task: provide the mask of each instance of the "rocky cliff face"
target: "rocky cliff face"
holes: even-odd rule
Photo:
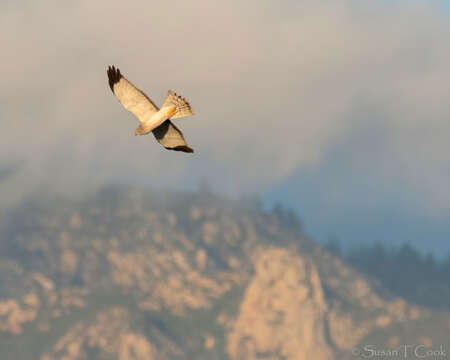
[[[256,359],[264,355],[274,358],[287,359],[307,359],[314,353],[317,359],[332,359],[332,351],[326,339],[326,314],[327,306],[320,280],[316,269],[310,261],[283,248],[268,247],[255,250],[253,262],[254,272],[246,289],[235,320],[228,334],[227,353],[234,359]]]
[[[413,306],[390,295],[371,280],[363,276],[304,237],[298,229],[277,216],[263,213],[256,208],[203,194],[171,194],[125,187],[109,187],[91,198],[76,201],[64,199],[33,200],[20,206],[3,219],[0,234],[0,345],[3,359],[122,359],[354,359],[365,354],[365,346],[372,345],[382,349],[396,349],[404,345],[423,345],[431,349],[442,344],[449,349],[450,315]]]

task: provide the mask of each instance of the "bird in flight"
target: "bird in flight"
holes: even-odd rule
[[[109,66],[107,71],[110,88],[123,106],[137,117],[140,123],[135,132],[135,135],[145,135],[152,132],[158,142],[167,149],[172,150],[193,153],[193,149],[189,147],[183,136],[182,132],[170,121],[172,119],[194,115],[192,109],[186,99],[169,90],[163,105],[160,109],[155,105],[149,97],[136,87],[122,75],[119,69],[113,66]]]

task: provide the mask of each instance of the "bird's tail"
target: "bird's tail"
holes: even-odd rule
[[[170,90],[169,90],[166,98],[164,102],[163,107],[167,106],[171,106],[171,105],[176,107],[174,114],[171,117],[171,119],[183,117],[190,116],[194,114],[192,109],[188,101],[184,98],[178,95],[174,92]]]

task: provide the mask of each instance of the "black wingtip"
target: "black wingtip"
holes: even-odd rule
[[[178,146],[173,148],[168,148],[168,149],[176,151],[180,151],[188,153],[193,153],[194,151],[193,149],[187,146],[183,145],[182,146]]]
[[[114,92],[113,88],[115,84],[119,82],[122,76],[119,69],[114,67],[115,66],[109,66],[107,72],[109,83],[109,85],[112,91]]]

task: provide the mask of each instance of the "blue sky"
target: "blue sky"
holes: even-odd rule
[[[264,196],[265,203],[269,208],[278,202],[295,210],[302,221],[306,234],[320,242],[325,242],[331,239],[338,239],[344,247],[353,247],[361,243],[368,244],[379,241],[396,246],[408,242],[424,252],[431,252],[439,256],[446,256],[450,249],[450,217],[447,212],[439,216],[433,216],[424,211],[420,195],[406,189],[401,182],[393,180],[390,184],[374,184],[371,173],[360,168],[354,169],[347,159],[347,152],[341,149],[332,154],[328,159],[319,165],[302,170],[271,189]]]
[[[446,256],[450,251],[450,213],[447,207],[437,208],[427,203],[424,193],[411,182],[404,179],[404,160],[399,157],[388,140],[392,134],[389,126],[375,117],[384,117],[382,113],[367,108],[362,111],[358,111],[351,131],[330,145],[320,162],[299,169],[265,193],[264,199],[267,207],[279,202],[294,209],[302,220],[306,233],[320,242],[338,238],[344,247],[355,246],[361,243],[367,244],[379,241],[396,246],[408,242],[424,252],[431,252],[439,256]],[[392,163],[390,168],[385,174],[380,171],[382,163]],[[424,135],[421,141],[432,144],[434,130],[430,128],[431,140]],[[448,173],[450,169],[450,161],[443,165]],[[427,181],[431,181],[435,177],[435,173],[430,173]],[[421,143],[417,142],[414,147],[421,148]],[[427,171],[418,167],[416,172]],[[410,155],[412,162],[417,154]],[[409,176],[419,177],[417,173]]]
[[[440,6],[446,11],[450,10],[450,1],[448,0],[436,0],[439,5]]]

